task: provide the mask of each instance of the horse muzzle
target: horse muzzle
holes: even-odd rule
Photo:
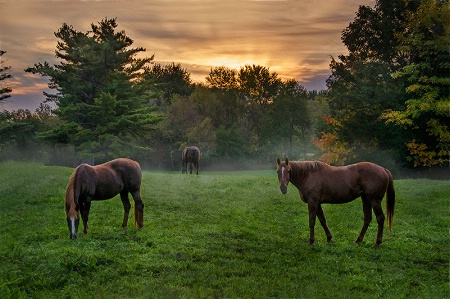
[[[281,185],[280,188],[280,192],[281,190],[282,194],[286,194],[287,192],[287,186],[285,185]]]
[[[69,218],[67,219],[70,236],[70,239],[73,240],[77,239],[77,234],[78,230],[79,220],[78,218],[74,219],[71,219]]]

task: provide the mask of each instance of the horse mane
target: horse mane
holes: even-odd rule
[[[322,170],[327,166],[329,166],[325,163],[320,161],[289,161],[289,163],[291,167],[291,175],[303,177],[310,173],[311,173]]]
[[[70,177],[66,190],[65,199],[65,211],[67,215],[69,212],[76,213],[75,206],[76,208],[77,202],[75,202],[76,195],[75,197],[75,192],[76,178],[78,169],[77,167]]]

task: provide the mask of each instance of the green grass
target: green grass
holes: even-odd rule
[[[142,190],[145,206],[145,224],[142,230],[135,229],[130,218],[129,228],[121,229],[123,209],[119,198],[92,203],[89,235],[80,234],[77,241],[70,240],[63,208],[65,187],[73,169],[61,167],[48,167],[37,164],[7,162],[0,165],[0,298],[295,298],[449,298],[449,213],[450,181],[412,180],[395,180],[397,198],[393,233],[385,232],[384,241],[378,250],[373,248],[376,236],[375,222],[370,226],[363,243],[355,244],[363,220],[361,200],[343,205],[325,205],[324,210],[335,242],[328,244],[320,224],[316,224],[316,244],[310,248],[307,244],[309,237],[307,207],[300,199],[297,190],[292,185],[284,197],[279,191],[275,171],[221,172],[201,172],[199,176],[159,172],[144,172]]]

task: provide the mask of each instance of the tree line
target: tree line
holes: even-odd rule
[[[180,64],[160,65],[152,57],[136,58],[146,49],[133,47],[133,40],[118,28],[117,20],[106,18],[91,26],[89,32],[81,32],[66,23],[54,33],[58,40],[56,51],[60,64],[37,63],[24,71],[48,77],[50,92],[44,92],[46,99],[34,113],[24,110],[0,112],[0,150],[6,158],[33,148],[33,154],[57,163],[72,161],[102,162],[117,156],[129,156],[154,167],[178,169],[181,149],[187,145],[197,145],[202,151],[202,158],[206,163],[251,161],[263,164],[272,163],[277,155],[300,159],[318,158],[332,164],[340,165],[363,160],[413,167],[448,166],[450,153],[450,78],[449,74],[450,14],[448,1],[394,1],[378,0],[374,7],[360,6],[353,21],[342,32],[341,39],[349,53],[331,59],[326,91],[308,91],[294,79],[286,79],[262,65],[246,65],[239,68],[213,67],[203,83],[193,83],[187,70]],[[2,90],[3,97],[11,90]],[[4,75],[8,67],[0,69]]]

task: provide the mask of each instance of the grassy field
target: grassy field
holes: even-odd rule
[[[385,232],[384,242],[378,250],[373,248],[376,235],[375,221],[370,226],[363,244],[354,244],[362,224],[362,205],[360,200],[344,205],[327,205],[323,207],[335,242],[329,244],[318,222],[316,226],[316,244],[310,248],[307,243],[309,237],[307,207],[300,199],[297,191],[292,185],[284,197],[279,191],[275,171],[223,172],[201,172],[199,176],[157,172],[144,172],[142,190],[145,207],[145,227],[141,230],[134,229],[131,218],[129,228],[121,229],[123,209],[119,198],[93,203],[90,216],[90,231],[88,235],[80,234],[78,240],[70,240],[63,208],[65,188],[73,168],[48,167],[37,164],[7,162],[0,165],[0,298],[295,298],[449,298],[449,271],[450,181],[412,180],[395,180],[397,198],[393,233]]]

